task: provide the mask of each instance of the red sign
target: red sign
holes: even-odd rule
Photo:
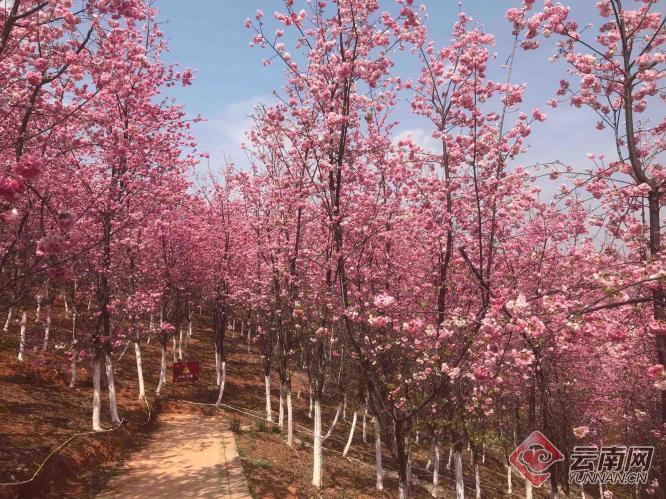
[[[525,479],[530,481],[534,486],[539,487],[551,476],[547,471],[550,466],[556,462],[565,460],[562,454],[540,431],[534,431],[514,450],[510,457],[510,462],[513,466]]]
[[[173,366],[173,382],[198,381],[199,377],[199,362],[176,362]]]

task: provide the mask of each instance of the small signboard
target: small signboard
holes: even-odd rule
[[[173,364],[173,383],[181,382],[194,381],[198,381],[199,377],[199,362],[177,362]]]

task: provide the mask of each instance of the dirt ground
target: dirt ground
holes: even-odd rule
[[[184,383],[174,386],[171,382],[172,350],[169,342],[169,381],[159,401],[154,396],[159,370],[160,346],[156,339],[141,344],[148,400],[153,416],[161,411],[179,412],[222,413],[235,431],[241,459],[252,495],[257,498],[318,497],[317,491],[310,485],[312,457],[310,434],[304,429],[313,427],[309,416],[305,373],[295,372],[293,376],[293,398],[297,443],[290,449],[275,428],[262,421],[265,409],[264,384],[260,356],[253,350],[250,354],[239,332],[227,334],[227,381],[223,403],[257,416],[253,417],[231,409],[197,405],[213,403],[216,399],[214,353],[208,317],[197,318],[193,337],[184,347],[184,360],[200,361],[201,377],[198,383]],[[88,358],[81,364],[76,388],[69,389],[69,363],[61,351],[41,353],[42,327],[31,321],[28,336],[27,360],[17,362],[18,326],[12,326],[8,334],[0,331],[0,482],[13,482],[29,479],[46,456],[61,443],[77,433],[89,431],[92,391]],[[0,486],[0,497],[87,497],[102,489],[132,452],[143,448],[154,430],[145,405],[139,401],[134,353],[131,345],[122,357],[117,352],[114,367],[120,416],[129,421],[115,431],[77,437],[53,457],[31,483],[17,487]],[[360,416],[349,460],[340,456],[349,431],[353,407],[349,406],[346,421],[341,418],[333,436],[325,441],[322,498],[397,497],[397,482],[390,471],[396,468],[388,451],[384,453],[386,475],[383,493],[375,490],[374,443],[371,430],[367,445],[361,441]],[[497,457],[490,451],[481,472],[483,497],[507,497],[505,469]],[[414,457],[414,497],[430,497],[429,476],[423,472],[429,442],[422,442]],[[68,341],[69,320],[59,309],[53,322],[52,346]],[[453,492],[451,471],[445,469],[447,450],[442,448],[442,496],[450,497]],[[322,406],[322,422],[325,431],[333,418],[337,401],[324,398]],[[469,453],[464,454],[466,493],[473,493],[473,476],[469,475]],[[103,380],[103,425],[112,428]],[[277,420],[278,379],[272,378],[274,420]],[[514,497],[523,497],[523,484],[514,478]]]

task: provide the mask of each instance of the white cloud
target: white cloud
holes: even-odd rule
[[[412,128],[410,129],[406,129],[398,133],[394,140],[396,142],[401,139],[410,138],[418,146],[424,150],[433,153],[441,153],[441,145],[432,136],[432,132],[421,128]]]
[[[205,121],[196,125],[193,131],[198,143],[200,151],[204,151],[210,154],[210,167],[215,170],[221,168],[227,160],[232,160],[241,168],[247,165],[246,155],[241,148],[241,144],[246,142],[246,133],[252,125],[252,121],[250,117],[254,112],[257,105],[268,101],[267,97],[257,96],[250,99],[231,103],[224,107],[217,115],[207,116]]]

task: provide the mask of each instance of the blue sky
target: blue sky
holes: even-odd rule
[[[240,165],[246,163],[239,147],[249,123],[248,116],[257,102],[270,101],[271,90],[280,88],[283,81],[282,68],[277,64],[264,68],[260,61],[268,54],[260,48],[249,48],[251,32],[242,25],[259,7],[266,12],[266,24],[273,26],[272,11],[281,10],[281,0],[234,1],[230,0],[156,0],[161,27],[169,41],[170,51],[166,57],[170,61],[195,70],[194,86],[175,89],[174,94],[190,114],[201,114],[208,120],[196,126],[194,131],[201,149],[211,153],[211,166],[219,167],[227,156]],[[522,109],[527,113],[538,106],[550,116],[546,123],[536,124],[529,139],[530,151],[521,157],[519,163],[528,165],[538,161],[561,160],[582,165],[586,163],[585,153],[612,153],[613,145],[608,134],[594,130],[595,121],[590,114],[563,104],[556,109],[547,108],[545,102],[554,95],[560,79],[566,75],[565,65],[549,63],[547,59],[554,51],[552,46],[535,51],[519,52],[514,72],[514,83],[527,82],[526,100]],[[502,81],[506,78],[501,67],[509,53],[512,41],[511,27],[503,15],[508,8],[520,5],[520,0],[466,0],[462,8],[496,36],[498,57],[488,76]],[[458,2],[451,0],[424,0],[429,16],[428,26],[431,38],[441,44],[446,43],[458,11]],[[396,116],[401,122],[401,133],[408,134],[427,146],[429,138],[427,124],[405,111]],[[571,0],[574,16],[581,21],[598,23],[594,0]],[[418,64],[405,55],[401,57],[396,71],[408,77],[416,75]],[[390,10],[394,4],[393,0],[380,0]]]

